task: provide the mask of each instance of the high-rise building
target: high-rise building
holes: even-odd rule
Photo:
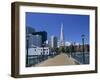
[[[57,48],[57,44],[58,40],[57,42],[57,37],[53,36],[51,36],[51,47],[53,48]]]
[[[42,44],[44,44],[46,42],[47,38],[47,32],[45,31],[41,31],[39,32],[35,32],[31,34],[34,35],[40,35],[42,39]]]
[[[40,35],[33,35],[33,44],[38,47],[41,47],[42,43],[42,36]]]
[[[30,48],[35,46],[39,47],[47,45],[45,44],[47,43],[45,43],[47,39],[47,32],[45,31],[36,32],[34,28],[30,27],[26,27],[26,47]]]
[[[61,22],[61,27],[60,38],[60,46],[64,46],[64,33],[63,28],[63,24]]]
[[[35,35],[29,34],[28,39],[28,48],[37,47],[41,47],[42,43],[42,39],[41,35]]]
[[[57,42],[57,46],[59,49],[60,45],[60,40],[58,40]]]
[[[35,31],[35,29],[31,27],[27,26],[26,27],[26,49],[28,46],[28,48],[32,47],[33,41],[31,40],[32,36],[32,33],[36,32]],[[32,44],[31,45],[31,43],[32,43]]]
[[[31,27],[26,27],[26,34],[31,34],[35,32],[35,29]]]

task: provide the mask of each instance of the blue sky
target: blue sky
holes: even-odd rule
[[[89,43],[89,15],[82,15],[66,14],[58,14],[44,13],[40,13],[26,12],[26,26],[28,27],[32,27],[37,31],[47,31],[48,37],[49,40],[51,38],[49,37],[53,35],[56,36],[59,40],[60,36],[61,23],[63,23],[64,33],[64,37],[65,41],[74,42],[80,43],[80,44],[82,43],[81,36],[83,34],[84,34],[86,39],[85,38],[85,43]]]

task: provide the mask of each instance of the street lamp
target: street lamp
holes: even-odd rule
[[[27,35],[26,38],[26,44],[27,42],[26,47],[27,51],[26,58],[26,66],[28,66],[28,49],[29,45],[28,47],[29,43],[29,35]]]
[[[81,37],[82,37],[82,46],[83,58],[83,64],[85,64],[85,58],[84,47],[84,41],[85,35],[83,33]]]
[[[73,44],[71,42],[70,49],[70,58],[72,56],[73,46]]]

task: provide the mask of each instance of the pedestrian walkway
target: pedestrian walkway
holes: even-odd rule
[[[58,55],[53,58],[50,58],[45,61],[42,62],[36,65],[36,66],[40,66],[38,67],[43,66],[55,66],[68,65],[73,65],[77,64],[75,60],[71,57],[67,57],[69,56],[63,53],[62,53]]]

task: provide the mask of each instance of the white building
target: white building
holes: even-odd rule
[[[41,35],[35,35],[29,34],[28,37],[28,48],[37,47],[41,47],[42,43],[42,39]]]
[[[46,40],[45,44],[46,42],[46,47],[49,47],[49,40]]]
[[[57,37],[53,36],[51,36],[51,43],[50,43],[52,48],[57,48],[57,44],[58,40],[57,42]]]
[[[71,42],[65,41],[65,46],[70,46],[71,44]]]
[[[60,45],[60,40],[58,40],[57,42],[57,46],[59,49]]]
[[[49,55],[50,54],[49,47],[43,47],[45,48],[41,47],[36,47],[32,48],[29,48],[28,51],[28,55]]]

